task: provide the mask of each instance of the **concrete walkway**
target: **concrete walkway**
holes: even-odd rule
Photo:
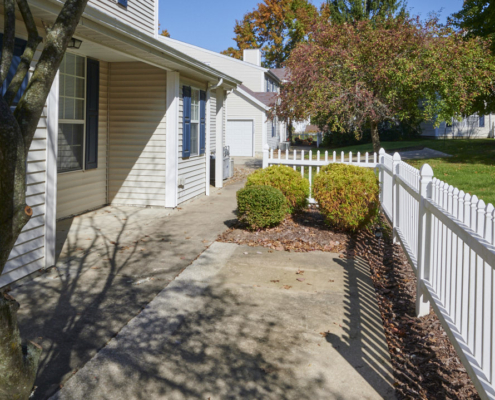
[[[428,148],[425,148],[421,150],[401,151],[399,152],[401,159],[406,160],[419,160],[424,159],[445,158],[452,157],[452,155]],[[393,154],[392,152],[389,153]]]
[[[171,283],[99,353],[69,380],[52,400],[113,399],[163,399],[172,400],[195,399],[292,399],[296,400],[359,399],[395,399],[390,360],[367,264],[360,259],[344,260],[336,258],[336,254],[315,252],[304,253],[271,252],[266,249],[220,243],[215,243]]]
[[[69,378],[101,349],[165,287],[209,246],[235,217],[234,211],[236,207],[235,194],[243,183],[237,183],[220,190],[213,190],[210,197],[202,197],[180,206],[178,210],[151,209],[128,207],[108,207],[60,222],[58,226],[58,249],[60,260],[50,272],[14,288],[11,293],[20,303],[19,319],[22,338],[39,343],[43,348],[42,359],[36,384],[35,399],[45,399],[54,394]]]

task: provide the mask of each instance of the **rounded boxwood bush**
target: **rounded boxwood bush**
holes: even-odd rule
[[[379,187],[378,180],[372,169],[342,164],[330,164],[321,168],[320,173],[315,176],[313,187],[313,195],[326,219],[327,223],[338,229],[349,231],[355,231],[366,226],[377,217],[379,210]]]
[[[268,186],[253,185],[243,188],[237,192],[238,216],[239,220],[247,224],[249,228],[253,230],[266,228],[276,226],[282,222],[289,211],[286,199],[281,191],[275,188]]]
[[[281,165],[279,166],[271,166],[267,168],[258,170],[248,176],[246,186],[257,185],[270,186],[278,189],[283,193],[287,200],[291,213],[303,209],[307,206],[307,199],[309,196],[309,180],[302,178],[300,174],[289,167]]]

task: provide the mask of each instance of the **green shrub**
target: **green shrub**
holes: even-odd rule
[[[309,196],[309,181],[301,177],[300,173],[296,172],[292,168],[281,165],[279,166],[271,166],[267,168],[258,170],[247,177],[247,186],[255,185],[270,186],[278,189],[283,193],[287,200],[291,213],[303,209],[307,206],[307,199]]]
[[[286,199],[281,191],[275,188],[268,186],[251,185],[237,191],[238,217],[240,221],[245,223],[253,230],[266,228],[275,226],[281,223],[289,211]]]
[[[377,217],[379,209],[379,183],[372,169],[342,164],[330,164],[321,168],[320,173],[315,176],[313,187],[313,194],[316,201],[318,202],[321,212],[325,215],[327,223],[339,229],[350,231],[355,231],[366,226]]]

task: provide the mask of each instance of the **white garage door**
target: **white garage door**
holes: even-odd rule
[[[230,147],[230,156],[253,156],[253,121],[231,120],[227,120],[226,139],[226,145]]]

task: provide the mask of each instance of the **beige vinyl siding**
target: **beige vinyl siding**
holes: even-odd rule
[[[240,80],[248,88],[256,92],[263,92],[265,69],[225,56],[208,51],[176,40],[165,40],[165,43],[178,50],[202,62],[206,63],[213,68],[217,69],[225,74]]]
[[[26,203],[33,208],[33,215],[19,236],[5,266],[2,276],[0,278],[0,288],[6,284],[21,278],[31,273],[44,267],[45,245],[45,217],[46,207],[45,203],[47,154],[47,107],[45,107],[38,124],[38,128],[35,133],[28,155],[27,166],[27,178]],[[41,53],[39,51],[42,47],[40,46],[34,57],[30,72],[32,73]]]
[[[184,187],[179,187],[178,198],[178,202],[179,204],[198,196],[206,193],[206,183],[205,179],[206,175],[206,159],[205,155],[196,156],[192,156],[188,158],[182,158],[183,129],[183,85],[193,86],[204,90],[201,84],[188,81],[181,80],[180,88],[179,117],[179,139],[178,143],[179,153],[179,169],[178,173],[179,181],[183,178],[185,178],[185,183]]]
[[[110,63],[109,92],[109,200],[112,204],[165,207],[165,184],[166,130],[165,122],[166,110],[166,71],[143,63],[133,62],[131,63]]]
[[[216,91],[212,91],[214,92],[210,92],[210,153],[216,153]]]
[[[155,23],[155,8],[158,0],[129,0],[127,8],[120,6],[116,0],[89,0],[89,5],[125,23],[130,25],[134,28],[150,35],[154,37]]]
[[[107,130],[108,120],[108,63],[100,61],[99,112],[98,139],[98,168],[85,171],[77,171],[58,174],[57,203],[57,219],[63,218],[74,215],[106,205],[108,203],[107,196],[107,146],[108,134]]]
[[[262,142],[263,123],[265,122],[265,112],[260,110],[260,108],[246,100],[234,91],[227,96],[227,120],[245,119],[252,119],[254,123],[254,143],[255,153],[261,153],[263,149]]]

